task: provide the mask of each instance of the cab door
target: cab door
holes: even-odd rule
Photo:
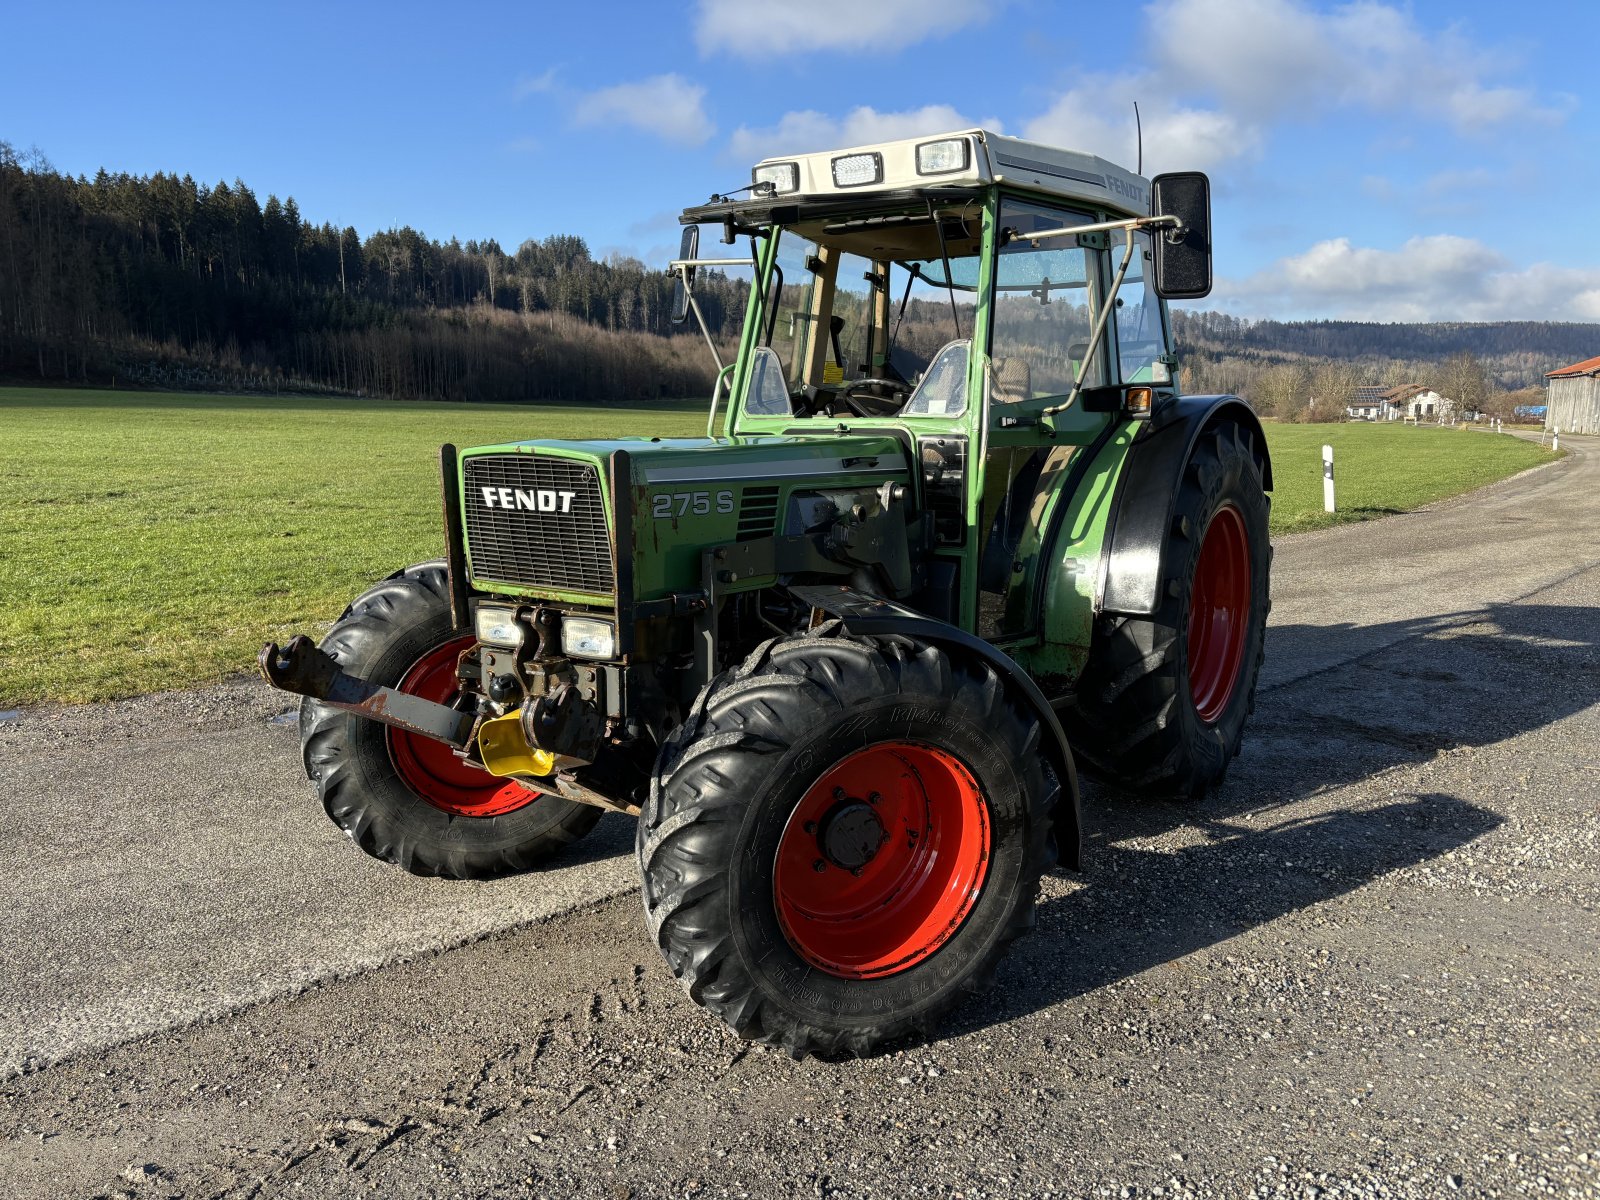
[[[1100,214],[1008,195],[1001,200],[987,326],[988,349],[984,369],[984,434],[983,469],[975,503],[979,544],[976,567],[977,632],[987,639],[1008,641],[1038,632],[1036,586],[1041,535],[1080,452],[1115,420],[1113,414],[1088,412],[1080,402],[1045,424],[1042,410],[1064,402],[1082,372],[1085,389],[1109,383],[1112,369],[1107,347],[1090,356],[1089,341],[1106,287],[1104,235],[1090,234],[1030,244],[1024,238],[1030,232],[1095,223]]]

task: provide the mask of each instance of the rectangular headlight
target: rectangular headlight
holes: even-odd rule
[[[933,175],[966,170],[970,162],[970,142],[965,138],[939,140],[920,144],[916,148],[917,171],[919,175]]]
[[[561,621],[561,646],[563,653],[574,657],[594,659],[607,659],[615,657],[616,645],[615,627],[611,622],[589,618],[566,616]]]
[[[522,646],[527,630],[516,618],[516,609],[482,605],[478,605],[475,614],[474,623],[477,640],[482,644],[504,648],[516,649]]]
[[[883,163],[881,153],[871,152],[844,156],[832,159],[832,174],[835,185],[839,187],[850,187],[863,186],[881,182],[883,177]]]
[[[770,184],[773,194],[784,194],[798,191],[798,164],[794,162],[759,165],[753,169],[753,184]]]

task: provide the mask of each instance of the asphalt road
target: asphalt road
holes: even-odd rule
[[[1574,439],[1570,459],[1426,512],[1289,539],[1278,546],[1267,674],[1244,754],[1224,787],[1197,806],[1140,805],[1089,788],[1086,874],[1048,879],[1036,935],[1018,944],[993,991],[957,1015],[943,1040],[863,1062],[798,1064],[735,1041],[684,999],[644,937],[624,822],[609,818],[556,870],[487,885],[418,880],[366,860],[323,818],[302,776],[281,701],[252,682],[89,709],[32,710],[0,723],[0,869],[7,921],[0,968],[0,1195],[964,1195],[1600,1195],[1600,444]]]

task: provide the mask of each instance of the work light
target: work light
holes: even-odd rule
[[[753,169],[753,182],[758,186],[764,184],[769,185],[773,194],[791,193],[798,190],[798,165],[795,161],[760,165]]]
[[[918,175],[936,175],[966,170],[970,161],[970,142],[965,138],[955,138],[922,143],[916,147],[916,162]]]
[[[504,648],[515,649],[521,647],[527,630],[516,618],[516,609],[484,605],[478,605],[475,615],[475,631],[478,641],[482,644]]]
[[[593,659],[608,659],[615,656],[616,642],[615,627],[611,622],[590,618],[567,616],[561,622],[561,646],[563,653],[575,657]]]
[[[837,187],[857,187],[881,182],[883,175],[883,158],[877,151],[836,157],[831,160],[833,181]]]

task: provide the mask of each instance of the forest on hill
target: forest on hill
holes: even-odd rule
[[[261,201],[244,181],[206,185],[187,176],[98,173],[93,179],[59,174],[37,153],[21,155],[0,141],[0,373],[49,380],[210,388],[303,388],[446,400],[632,400],[709,394],[711,375],[703,341],[669,325],[670,279],[633,258],[596,262],[582,238],[562,234],[527,240],[509,254],[495,240],[439,242],[408,227],[368,234],[304,220],[293,198]],[[720,340],[737,338],[749,290],[742,282],[705,271],[696,285],[697,298]]]
[[[57,171],[36,151],[21,153],[0,141],[0,377],[49,381],[212,389],[323,390],[411,398],[502,401],[587,399],[615,402],[709,394],[713,374],[700,337],[668,321],[671,281],[662,269],[620,256],[597,262],[583,238],[563,233],[527,239],[509,253],[493,239],[438,241],[408,227],[368,233],[304,219],[294,200],[259,195],[241,180],[208,184],[175,174],[71,176]],[[1317,394],[1334,403],[1357,384],[1466,381],[1488,395],[1537,387],[1545,370],[1600,353],[1600,326],[1556,323],[1424,324],[1248,321],[1215,311],[1173,310],[1185,389],[1242,393],[1264,409],[1290,408]],[[702,271],[695,292],[717,340],[727,346],[739,336],[749,287],[744,281]],[[919,324],[943,320],[936,307],[914,302],[907,315],[907,340],[919,339]]]

